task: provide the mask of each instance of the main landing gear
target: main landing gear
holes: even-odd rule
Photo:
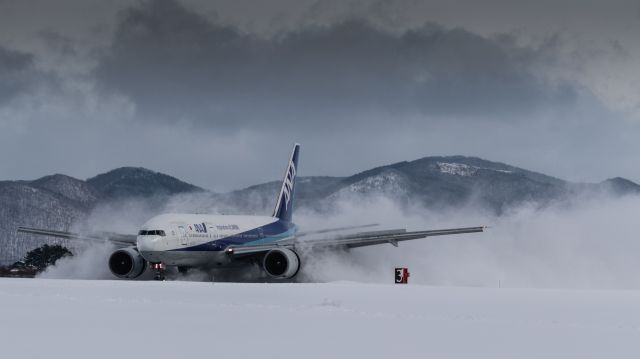
[[[154,273],[154,280],[163,281],[165,280],[165,266],[161,263],[151,263],[151,268],[153,269]]]

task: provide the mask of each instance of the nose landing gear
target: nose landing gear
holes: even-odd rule
[[[165,267],[164,264],[160,263],[151,263],[151,267],[154,271],[154,280],[162,281],[166,280],[164,275],[165,271]]]

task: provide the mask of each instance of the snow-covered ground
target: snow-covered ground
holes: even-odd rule
[[[186,282],[150,282],[18,279],[0,280],[0,354],[1,358],[139,358],[501,358],[637,358],[640,353],[640,291],[604,291],[434,287],[414,285],[378,285],[346,282],[321,284],[245,284]]]

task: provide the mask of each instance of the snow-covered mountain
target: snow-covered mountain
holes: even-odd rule
[[[65,181],[57,182],[63,186],[54,190],[38,186],[40,182],[35,181],[31,182],[0,182],[0,263],[5,263],[19,259],[29,250],[42,244],[42,239],[26,236],[16,235],[16,227],[21,225],[59,230],[66,230],[75,222],[84,218],[92,205],[85,202],[90,198],[82,196],[85,190],[84,186],[76,186],[76,192],[70,191],[69,182]],[[55,182],[44,181],[49,186]]]
[[[0,264],[12,262],[19,259],[29,250],[42,244],[43,238],[16,234],[17,226],[25,226],[63,230],[68,230],[75,224],[83,221],[98,204],[128,198],[152,198],[156,201],[164,201],[173,195],[204,190],[167,175],[140,168],[124,167],[96,176],[85,181],[64,175],[59,174],[48,176],[32,181],[0,181]]]
[[[452,156],[448,157],[428,157],[408,162],[401,162],[376,168],[347,177],[299,177],[296,189],[296,206],[318,211],[330,211],[338,200],[363,201],[375,196],[384,196],[403,204],[421,205],[430,208],[454,208],[470,205],[499,214],[511,207],[527,202],[542,206],[551,202],[569,199],[578,194],[591,194],[606,193],[615,195],[640,194],[640,185],[622,178],[614,178],[595,184],[574,183],[504,164],[471,157]],[[0,264],[20,259],[26,252],[42,243],[42,238],[15,234],[16,227],[20,225],[65,230],[86,219],[91,212],[101,205],[137,199],[150,204],[151,213],[172,210],[192,211],[214,207],[226,213],[270,214],[281,181],[274,181],[223,194],[213,193],[161,173],[142,168],[124,167],[96,176],[85,181],[58,174],[31,181],[0,181]],[[192,206],[194,199],[200,202]]]
[[[143,168],[129,167],[122,167],[88,179],[86,183],[109,199],[119,198],[136,197],[162,196],[199,191],[203,191],[203,189],[179,180],[171,176]]]
[[[90,207],[102,196],[102,193],[89,183],[72,177],[60,174],[50,175],[31,182],[23,182],[24,184],[59,195],[68,200],[75,202],[79,205]]]
[[[297,205],[316,209],[321,211],[331,209],[333,204],[340,199],[353,200],[365,200],[374,196],[384,196],[405,204],[416,204],[431,208],[459,207],[471,205],[500,214],[512,207],[525,203],[531,203],[543,206],[553,201],[566,200],[578,194],[593,195],[603,193],[622,195],[633,193],[640,193],[640,185],[626,179],[616,178],[593,184],[575,183],[501,163],[489,161],[474,157],[450,156],[448,157],[428,157],[408,162],[401,162],[368,170],[348,177],[301,177],[296,188],[296,196]],[[235,203],[252,206],[253,210],[267,211],[273,204],[274,193],[279,189],[279,181],[273,181],[221,196],[219,200],[228,200],[227,205],[231,206]]]

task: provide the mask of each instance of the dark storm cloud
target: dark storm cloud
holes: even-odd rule
[[[0,104],[11,99],[29,89],[34,84],[34,58],[32,54],[15,51],[0,46]]]
[[[139,113],[148,118],[171,120],[182,119],[203,121],[219,125],[277,114],[282,118],[334,118],[339,121],[354,113],[372,111],[397,115],[418,114],[464,117],[503,117],[535,111],[540,105],[555,106],[571,100],[575,94],[572,86],[549,86],[534,73],[532,64],[542,49],[518,47],[509,36],[490,38],[482,37],[460,28],[448,29],[432,24],[397,33],[381,29],[364,20],[354,19],[323,26],[308,26],[269,37],[261,37],[243,32],[233,27],[212,23],[173,0],[149,1],[123,12],[108,56],[103,59],[96,70],[97,78],[106,89],[127,95],[138,107]]]
[[[383,164],[430,155],[460,154],[478,156],[578,181],[598,181],[611,176],[623,176],[638,181],[640,174],[634,155],[639,151],[638,71],[637,4],[626,0],[586,3],[575,0],[538,2],[491,0],[482,3],[465,0],[321,0],[196,0],[162,1],[39,0],[0,2],[0,46],[5,46],[0,64],[0,172],[5,179],[34,178],[55,172],[84,178],[121,166],[141,166],[168,173],[203,187],[221,191],[279,178],[282,170],[273,158],[288,151],[292,142],[304,143],[303,174],[348,175]]]

